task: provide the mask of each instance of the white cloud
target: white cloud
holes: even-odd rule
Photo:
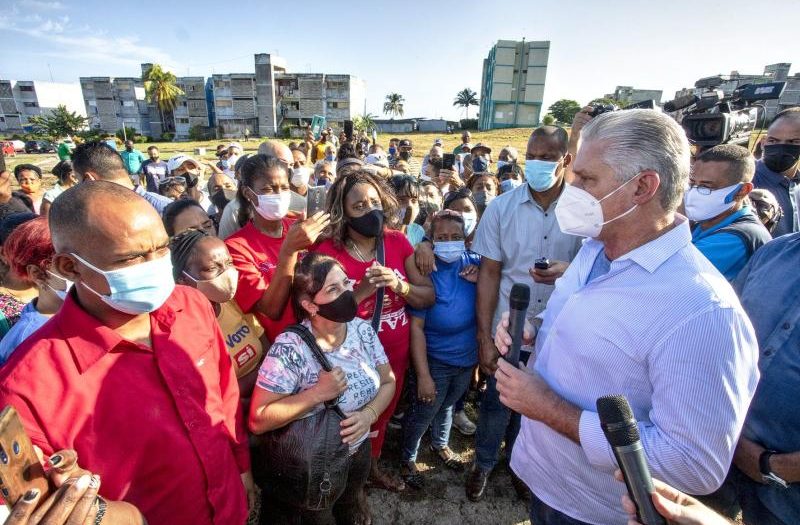
[[[80,27],[72,27],[69,16],[53,17],[43,17],[35,13],[24,17],[0,15],[0,30],[11,32],[41,41],[45,44],[42,55],[46,56],[93,63],[100,65],[109,63],[128,66],[138,66],[146,61],[165,65],[172,64],[172,58],[167,53],[156,47],[140,43],[139,38],[134,36],[110,36],[105,30],[97,30],[85,24]],[[48,4],[52,2],[40,2],[36,0],[24,0],[38,4]]]
[[[24,7],[32,9],[47,10],[62,10],[67,8],[62,2],[58,1],[32,0],[21,0],[18,5]]]

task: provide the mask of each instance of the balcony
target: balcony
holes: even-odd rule
[[[349,100],[349,91],[345,89],[341,90],[326,89],[325,94],[326,98],[330,100]]]

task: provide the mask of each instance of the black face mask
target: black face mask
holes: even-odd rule
[[[359,217],[351,217],[347,219],[348,224],[358,233],[366,237],[373,238],[379,236],[383,230],[384,216],[382,209],[374,209],[369,212]]]
[[[410,152],[406,151],[402,151],[399,153],[399,157],[403,160],[408,160],[411,156]]]
[[[800,145],[790,144],[771,144],[765,146],[762,158],[767,168],[776,173],[782,173],[793,167],[797,163],[800,158]]]
[[[317,304],[318,308],[318,314],[322,317],[333,322],[344,323],[352,321],[356,316],[358,305],[355,298],[354,292],[350,290],[346,290],[337,298],[329,303],[321,304]]]

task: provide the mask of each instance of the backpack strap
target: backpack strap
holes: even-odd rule
[[[310,330],[305,326],[301,324],[295,324],[287,327],[284,332],[290,332],[298,335],[309,348],[313,355],[325,372],[332,372],[332,367],[326,356],[319,346]],[[338,405],[338,398],[333,400],[325,401],[324,404],[326,408],[333,410],[343,419],[347,419],[347,417]]]

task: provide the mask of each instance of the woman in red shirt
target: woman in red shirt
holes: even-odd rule
[[[387,223],[393,226],[398,206],[392,191],[385,182],[367,171],[356,171],[336,180],[328,194],[327,207],[330,217],[330,226],[326,233],[326,239],[314,250],[333,257],[342,264],[349,278],[355,280],[355,294],[359,304],[358,317],[371,321],[376,307],[376,291],[383,287],[384,293],[378,333],[395,376],[397,386],[392,401],[371,429],[377,433],[372,442],[372,464],[370,478],[374,486],[395,491],[403,490],[405,484],[378,469],[378,462],[388,423],[401,394],[404,377],[409,364],[410,322],[406,312],[406,304],[415,308],[426,308],[435,302],[434,290],[430,279],[421,275],[414,264],[413,249],[402,232],[386,228]],[[384,265],[378,264],[376,250],[377,242],[382,242],[384,249]]]
[[[235,300],[244,313],[253,313],[265,330],[270,342],[295,320],[294,312],[288,302],[291,292],[292,278],[298,254],[313,244],[330,221],[327,213],[320,212],[305,220],[296,222],[287,218],[291,196],[288,174],[288,166],[275,157],[259,154],[248,157],[241,169],[241,181],[237,195],[243,227],[225,240],[239,276]]]

